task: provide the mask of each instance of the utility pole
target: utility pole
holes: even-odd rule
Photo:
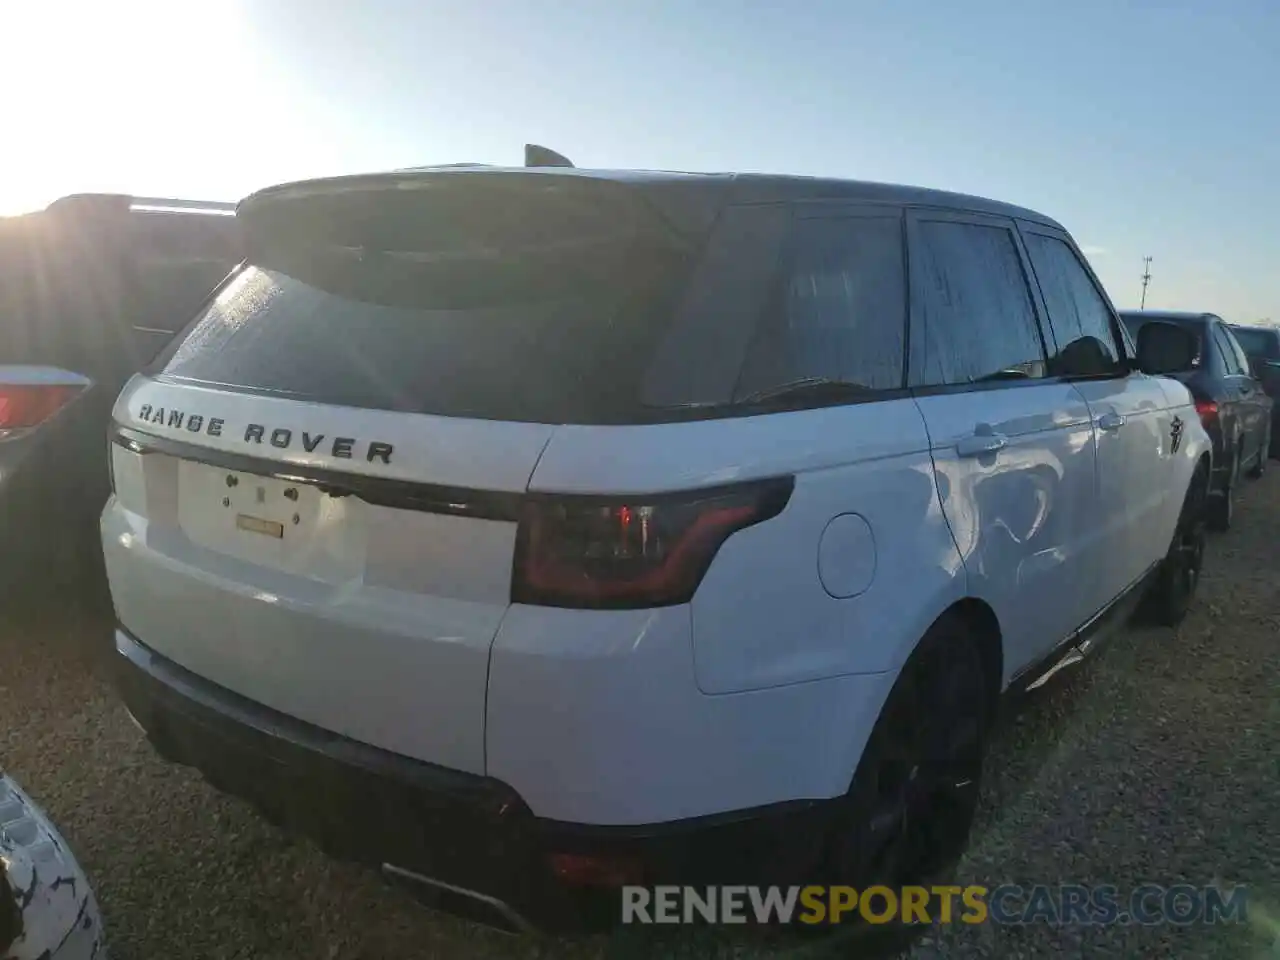
[[[1145,311],[1145,298],[1149,282],[1151,277],[1149,268],[1153,258],[1147,255],[1144,259],[1144,272],[1141,278],[1142,282],[1142,292],[1140,309]]]

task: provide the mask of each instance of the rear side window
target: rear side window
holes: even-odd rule
[[[1248,370],[1247,360],[1239,355],[1229,333],[1223,325],[1214,322],[1213,327],[1213,334],[1218,346],[1227,375],[1232,376],[1237,376],[1246,374]]]
[[[1072,249],[1060,239],[1029,233],[1026,237],[1027,250],[1044,299],[1057,348],[1050,358],[1050,373],[1062,376],[1091,376],[1115,374],[1123,371],[1109,307]]]
[[[765,314],[743,369],[735,397],[741,399],[798,381],[814,378],[848,381],[871,390],[902,389],[906,317],[902,222],[901,216],[866,217],[802,219],[795,222],[774,308]]]
[[[1230,328],[1224,325],[1223,330],[1226,337],[1232,348],[1239,366],[1243,375],[1247,376],[1251,375],[1248,356]]]
[[[913,246],[913,258],[918,258],[920,343],[913,343],[913,382],[920,386],[965,384],[1002,379],[1040,378],[1045,375],[1044,348],[1024,272],[1010,228],[952,221],[923,221],[918,224],[917,241]]]

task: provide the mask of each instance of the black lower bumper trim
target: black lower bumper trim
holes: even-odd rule
[[[621,917],[617,890],[589,890],[559,876],[552,868],[553,854],[634,865],[643,872],[641,882],[696,885],[800,882],[826,838],[834,805],[823,801],[793,803],[671,823],[622,827],[571,824],[535,817],[515,790],[496,779],[435,766],[348,739],[273,711],[201,678],[155,653],[123,630],[116,631],[118,687],[129,710],[162,757],[199,769],[213,786],[250,802],[271,822],[314,839],[330,855],[390,871],[401,882],[418,879],[428,902],[500,927],[560,930],[609,925]]]

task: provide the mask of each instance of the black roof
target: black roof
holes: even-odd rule
[[[829,199],[958,210],[1020,219],[1062,229],[1056,221],[1035,211],[1006,203],[963,194],[919,187],[864,181],[786,175],[626,170],[593,170],[563,167],[496,167],[477,164],[411,168],[381,173],[343,176],[287,183],[267,188],[245,198],[241,203],[292,193],[360,188],[381,180],[401,180],[423,177],[537,176],[582,179],[645,187],[659,193],[670,191],[687,197],[693,191],[714,195],[716,200],[742,203],[776,201]]]
[[[1280,335],[1280,327],[1263,324],[1250,324],[1231,323],[1227,324],[1234,329],[1257,332],[1265,332]]]

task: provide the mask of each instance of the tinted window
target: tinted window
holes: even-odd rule
[[[1028,252],[1042,292],[1056,343],[1056,353],[1051,359],[1051,371],[1056,375],[1071,376],[1113,373],[1120,369],[1111,311],[1072,249],[1060,239],[1030,233],[1026,238]]]
[[[1149,313],[1123,313],[1120,318],[1136,348],[1139,331],[1148,322],[1170,323],[1181,327],[1191,333],[1196,341],[1196,354],[1191,367],[1196,368],[1200,366],[1204,357],[1208,333],[1208,327],[1202,319],[1189,320],[1180,318],[1171,318],[1164,315]]]
[[[450,307],[413,306],[405,296],[415,285],[414,270],[390,268],[391,304],[368,288],[375,278],[363,276],[360,295],[325,288],[280,270],[251,266],[225,287],[165,363],[162,376],[237,386],[330,404],[464,417],[556,423],[610,422],[635,418],[647,364],[672,308],[675,273],[667,263],[648,263],[639,255],[615,266],[613,281],[586,282],[581,276],[560,284],[556,276],[545,276],[538,291],[525,278],[519,299]]]
[[[1232,328],[1231,331],[1237,342],[1248,355],[1269,359],[1275,357],[1275,334],[1267,331]]]
[[[1223,325],[1223,332],[1233,351],[1238,365],[1243,375],[1251,375],[1248,356],[1242,348],[1238,340],[1234,335],[1230,328]]]
[[[740,398],[801,379],[815,377],[845,380],[876,390],[902,388],[906,308],[901,218],[808,219],[796,222],[781,287],[778,309],[768,312],[745,364],[736,394]]]
[[[1236,376],[1245,374],[1248,368],[1247,363],[1237,356],[1235,346],[1225,328],[1220,324],[1214,323],[1213,328],[1213,334],[1227,375]]]
[[[961,384],[1007,377],[1042,377],[1045,373],[1043,345],[1016,244],[1008,228],[939,221],[919,223],[919,250],[912,250],[920,265],[920,343],[913,343],[913,382],[919,385]]]
[[[643,403],[661,407],[681,404],[722,405],[731,402],[759,321],[770,303],[778,275],[778,265],[792,220],[789,204],[748,204],[725,209],[667,335],[662,339],[643,387]]]

